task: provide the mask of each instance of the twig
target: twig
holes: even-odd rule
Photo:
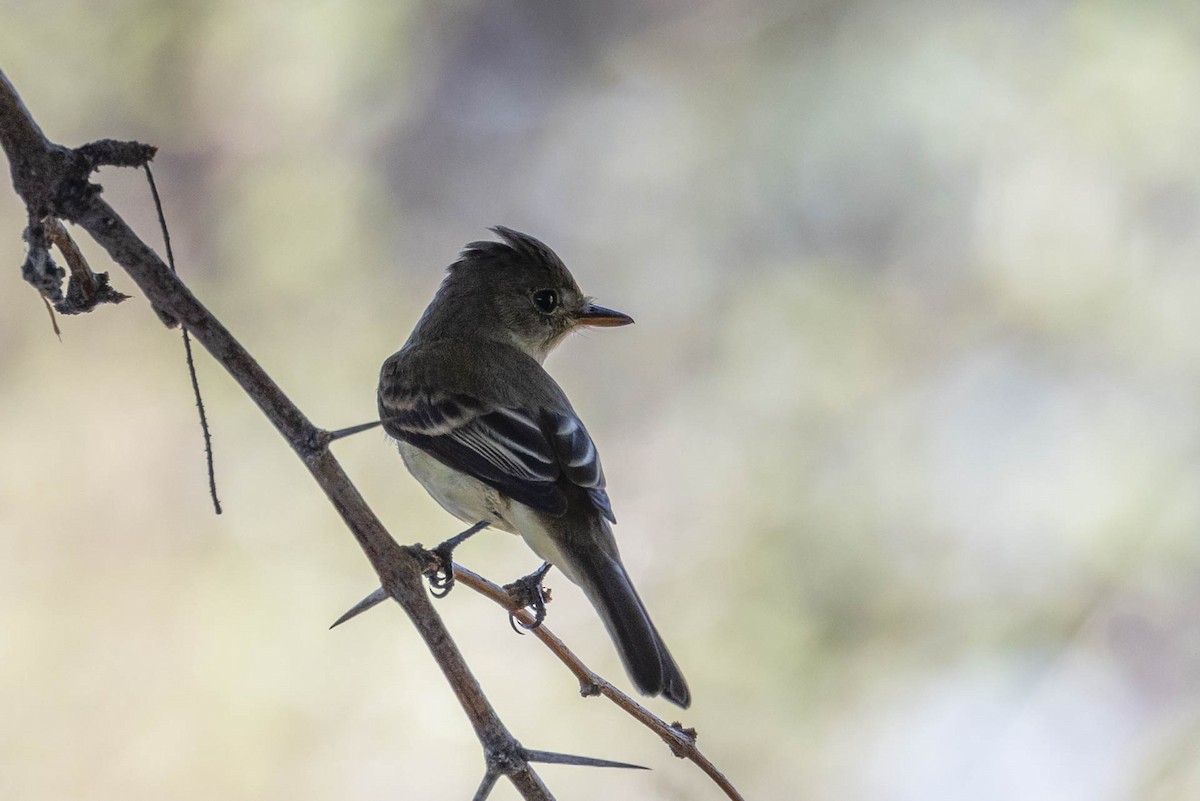
[[[579,659],[546,625],[542,624],[529,630],[574,674],[580,684],[581,696],[603,695],[660,737],[675,756],[692,761],[721,788],[728,798],[734,801],[744,801],[743,797],[718,768],[701,753],[696,745],[695,729],[685,728],[678,722],[669,724],[649,711],[635,700],[598,675]],[[455,579],[498,604],[527,627],[533,624],[535,617],[523,608],[513,609],[513,598],[507,590],[474,572],[455,563],[454,568]]]
[[[47,217],[40,222],[50,242],[59,249],[67,263],[71,276],[65,298],[55,303],[54,308],[61,314],[78,314],[92,311],[97,306],[104,303],[119,304],[130,297],[110,287],[108,273],[93,273],[82,252],[61,222],[54,217]]]
[[[53,330],[60,342],[62,341],[62,336],[61,331],[58,325],[54,309],[49,299],[43,294],[41,296],[51,321]]]
[[[205,450],[210,496],[214,506],[215,514],[220,515],[222,511],[216,488],[214,462],[211,435],[197,377],[189,333],[186,325],[181,325],[183,343],[185,348],[186,363],[197,406]],[[177,273],[169,231],[160,197],[150,164],[147,162],[143,165],[152,195],[164,242],[168,265],[173,276]]]
[[[675,756],[691,760],[723,790],[730,799],[741,801],[742,796],[723,774],[695,747],[696,731],[677,722],[669,724],[651,713],[636,701],[590,669],[555,635],[542,622],[545,607],[531,615],[524,605],[526,599],[521,592],[520,581],[502,587],[456,563],[452,563],[453,584],[460,582],[495,602],[509,612],[509,621],[517,620],[524,631],[532,631],[563,662],[579,681],[582,696],[602,695],[660,736]],[[382,587],[362,599],[334,622],[330,628],[336,627],[385,601],[388,597]],[[423,561],[426,575],[437,575],[443,568],[444,563],[435,552],[417,545],[407,547],[413,556]],[[473,533],[474,527],[463,534]]]

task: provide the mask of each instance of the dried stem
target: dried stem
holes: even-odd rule
[[[205,451],[210,497],[213,503],[215,514],[220,515],[222,511],[217,489],[211,434],[197,376],[190,336],[186,326],[180,326],[185,352],[185,360],[196,403]],[[166,251],[168,267],[173,275],[178,275],[168,226],[160,197],[150,164],[146,162],[143,166],[151,192]]]
[[[604,696],[655,733],[665,742],[675,756],[692,761],[721,788],[728,798],[734,801],[744,801],[742,796],[718,768],[701,753],[696,745],[695,729],[685,728],[678,722],[669,724],[649,711],[639,703],[593,671],[562,642],[545,624],[529,629],[574,675],[580,683],[581,694],[585,696],[599,695]],[[454,567],[455,580],[490,599],[512,614],[527,627],[533,624],[534,616],[524,609],[513,609],[513,597],[502,587],[456,563]]]

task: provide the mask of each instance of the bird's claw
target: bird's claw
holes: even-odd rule
[[[488,521],[481,521],[459,534],[449,539],[432,549],[425,552],[429,557],[430,564],[425,571],[428,576],[432,595],[436,598],[442,598],[449,594],[455,583],[454,571],[452,558],[454,549],[471,536],[489,525]]]
[[[443,543],[430,551],[431,559],[431,567],[427,572],[431,594],[436,598],[442,598],[449,594],[455,583],[452,558],[453,546],[447,548],[447,543]]]
[[[547,561],[535,572],[504,586],[515,604],[509,615],[510,626],[519,634],[539,628],[546,616],[546,604],[552,600],[550,589],[543,587],[542,581],[552,565]],[[526,624],[517,620],[516,611],[528,608],[533,609],[534,619],[533,624]]]

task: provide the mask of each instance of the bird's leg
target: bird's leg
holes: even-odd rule
[[[514,609],[533,608],[535,621],[529,625],[518,623],[514,613],[510,612],[509,618],[510,624],[517,633],[524,633],[517,628],[519,624],[523,629],[530,630],[538,628],[546,618],[546,603],[552,600],[550,590],[542,585],[543,579],[552,566],[550,562],[545,562],[538,570],[503,587],[514,600]]]
[[[435,563],[429,575],[429,579],[432,595],[437,598],[445,597],[453,587],[455,582],[453,568],[452,556],[454,549],[476,533],[490,525],[489,521],[480,521],[461,533],[447,540],[429,551],[432,555]]]
[[[431,587],[431,594],[438,598],[445,597],[455,584],[452,556],[454,549],[476,533],[490,525],[489,521],[481,521],[432,549],[425,550],[419,545],[415,546],[430,562],[425,568]],[[546,604],[552,600],[550,590],[542,585],[542,581],[553,565],[546,561],[540,568],[532,573],[504,586],[513,601],[513,609],[532,608],[535,618],[532,624],[519,623],[522,629],[533,630],[540,626],[546,617]],[[381,587],[365,598],[335,622],[331,628],[336,626],[379,604],[389,596]],[[514,612],[510,613],[510,625],[520,634]]]
[[[432,550],[425,550],[419,543],[413,548],[429,558],[430,564],[423,570],[430,574],[431,593],[438,598],[444,597],[454,585],[452,554],[454,549],[469,537],[491,524],[486,521],[480,521],[465,531],[447,540]],[[335,627],[372,608],[388,598],[388,594],[381,586],[341,616],[331,627]]]

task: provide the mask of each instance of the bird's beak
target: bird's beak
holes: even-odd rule
[[[634,321],[630,316],[612,309],[589,303],[577,317],[577,324],[585,326],[602,327],[614,327],[632,324]]]

